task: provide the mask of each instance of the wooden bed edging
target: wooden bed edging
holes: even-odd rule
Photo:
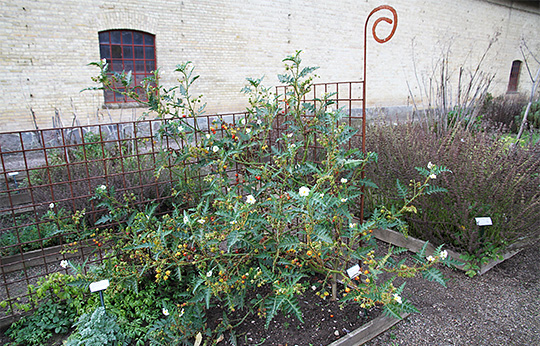
[[[416,253],[420,251],[426,242],[409,236],[407,237],[399,232],[387,229],[377,229],[372,233],[376,238],[384,242],[397,246],[405,248]],[[495,259],[486,264],[482,264],[477,274],[480,275],[484,274],[498,264],[510,258],[521,251],[518,247],[523,244],[517,243],[508,247],[507,252],[503,255],[502,259]],[[449,256],[456,260],[460,261],[460,254],[451,250],[447,250]],[[426,250],[426,255],[431,255],[435,251],[435,247],[432,244],[428,243]],[[456,268],[463,270],[463,266],[457,266]]]
[[[359,328],[347,334],[329,345],[327,346],[357,346],[361,345],[365,343],[386,331],[399,322],[410,315],[409,313],[404,313],[401,315],[402,319],[401,320],[396,318],[383,315],[365,324]]]

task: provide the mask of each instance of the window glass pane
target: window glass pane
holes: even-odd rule
[[[133,71],[133,61],[131,60],[125,60],[124,63],[124,69],[126,72],[129,71]]]
[[[152,47],[145,47],[145,59],[154,59],[154,48]]]
[[[148,76],[145,74],[137,74],[136,79],[136,84],[142,87],[143,80]]]
[[[141,46],[135,46],[134,49],[134,57],[137,59],[144,59],[144,48]]]
[[[125,99],[125,97],[121,94],[117,92],[115,92],[116,101],[118,102],[120,101],[124,101]],[[125,91],[122,89],[117,89],[120,91]]]
[[[154,70],[155,70],[155,65],[153,60],[148,60],[150,61],[146,61],[146,72],[150,72]]]
[[[153,36],[148,34],[144,34],[144,41],[145,45],[152,45],[153,47],[154,43],[154,38]]]
[[[104,90],[104,98],[106,103],[114,102],[114,93],[112,91],[108,90]]]
[[[111,31],[111,43],[116,44],[120,44],[121,42],[121,32],[119,31]]]
[[[120,45],[112,45],[111,48],[112,58],[122,58],[122,50]]]
[[[132,59],[133,57],[133,51],[131,46],[123,46],[123,58],[126,59]]]
[[[132,32],[130,31],[122,31],[122,43],[125,44],[132,44]]]
[[[102,43],[109,43],[109,32],[103,32],[99,33],[99,42]]]
[[[140,60],[136,60],[135,63],[135,71],[139,73],[144,73],[145,70],[145,66],[144,61]]]
[[[110,59],[111,57],[110,50],[110,46],[108,45],[100,45],[100,58],[103,59]]]
[[[139,32],[134,32],[133,34],[133,38],[134,44],[138,44],[142,45],[143,43],[143,34]]]
[[[121,72],[123,69],[122,64],[122,60],[112,60],[112,64],[111,65],[110,70],[114,72]]]

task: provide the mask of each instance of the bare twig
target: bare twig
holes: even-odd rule
[[[516,137],[516,143],[518,142],[522,135],[524,131],[530,109],[532,104],[534,100],[534,96],[538,87],[540,74],[540,66],[538,69],[534,78],[532,76],[527,57],[525,55],[523,51],[523,46],[527,49],[531,56],[536,62],[540,64],[540,61],[536,57],[530,50],[526,44],[525,40],[523,38],[520,45],[520,49],[532,83],[531,91],[528,103],[522,119],[518,133]]]

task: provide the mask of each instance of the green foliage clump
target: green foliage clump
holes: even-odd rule
[[[103,307],[99,307],[92,313],[83,314],[75,324],[76,330],[67,341],[66,346],[82,346],[93,345],[116,346],[129,345],[129,340],[124,334],[118,325],[114,316],[106,311]]]
[[[65,301],[55,302],[51,300],[47,300],[46,302],[42,303],[32,315],[22,317],[21,319],[10,326],[6,333],[13,341],[12,345],[19,345],[38,346],[43,345],[55,334],[63,334],[68,332],[77,317],[77,313],[76,309]]]

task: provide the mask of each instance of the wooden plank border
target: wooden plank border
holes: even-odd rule
[[[409,313],[403,313],[400,319],[383,315],[365,324],[359,328],[347,334],[329,345],[327,346],[357,346],[361,345],[365,343],[386,331],[402,320],[410,315]]]
[[[405,248],[415,253],[419,252],[426,242],[409,236],[407,237],[399,232],[387,229],[377,229],[372,233],[376,238],[384,242],[397,246]],[[486,264],[482,264],[478,273],[479,276],[485,273],[501,262],[512,257],[521,251],[519,247],[523,245],[522,243],[517,243],[508,247],[507,250],[502,259],[495,259]],[[449,256],[456,260],[460,261],[460,255],[462,254],[449,250],[447,250]],[[429,242],[426,249],[426,255],[432,255],[436,248]],[[463,266],[457,266],[456,268],[465,271]]]

